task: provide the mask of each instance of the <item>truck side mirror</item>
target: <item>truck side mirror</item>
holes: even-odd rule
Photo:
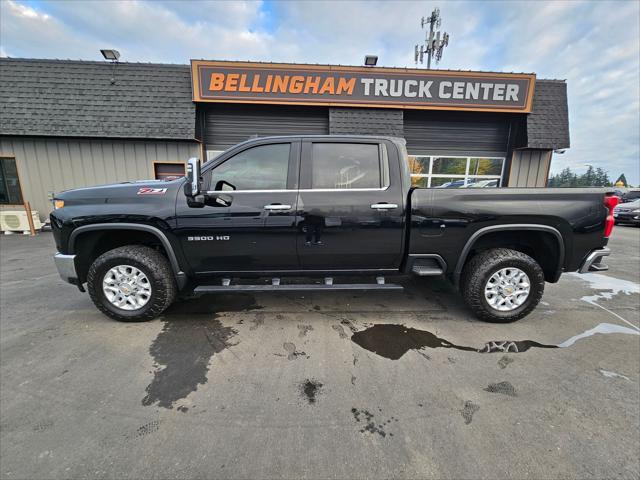
[[[184,186],[184,192],[189,206],[195,208],[203,208],[205,205],[205,199],[201,191],[202,184],[201,177],[200,159],[194,157],[188,160],[187,169],[187,182]]]
[[[201,180],[200,159],[193,157],[188,160],[187,169],[187,177],[188,181],[185,185],[184,189],[186,197],[194,197],[200,194],[201,186]]]

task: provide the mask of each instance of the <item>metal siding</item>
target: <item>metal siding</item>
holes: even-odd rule
[[[64,185],[63,178],[63,172],[57,142],[48,140],[45,143],[50,166],[52,175],[51,176],[51,180],[52,184]]]
[[[146,157],[146,152],[144,148],[144,145],[137,141],[133,143],[133,158],[135,163],[136,173],[136,179],[149,178],[149,175],[147,175],[144,168],[143,163]]]
[[[278,106],[244,105],[212,105],[214,106],[202,106],[205,118],[204,127],[204,142],[209,149],[224,149],[255,136],[261,137],[279,135],[324,135],[329,134],[329,122],[328,107],[300,107]]]
[[[514,150],[510,176],[508,183],[509,187],[546,187],[546,175],[550,160],[550,151],[546,150],[529,149],[525,150]]]
[[[542,152],[538,151],[539,152],[535,152],[535,160],[529,164],[529,186],[534,187],[538,185],[538,177],[540,177],[540,164],[542,161]]]
[[[195,142],[166,141],[148,142],[121,140],[57,139],[38,137],[14,137],[2,136],[0,140],[0,154],[15,157],[21,184],[24,200],[29,201],[33,210],[37,210],[42,220],[46,218],[51,209],[48,197],[48,191],[58,192],[69,189],[122,181],[152,179],[153,173],[153,161],[185,161],[191,156],[199,156],[199,144]]]
[[[509,117],[503,114],[501,116],[465,113],[404,111],[404,135],[406,139],[408,152],[412,154],[490,155],[506,156],[509,133]]]

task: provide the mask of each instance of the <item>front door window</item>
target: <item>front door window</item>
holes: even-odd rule
[[[289,143],[256,146],[240,152],[212,170],[210,190],[219,191],[228,190],[245,191],[268,190],[286,190],[289,166],[290,148]]]

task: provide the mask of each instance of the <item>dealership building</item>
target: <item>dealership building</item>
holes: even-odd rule
[[[145,179],[169,179],[184,175],[186,159],[195,156],[208,160],[236,143],[258,136],[284,135],[369,134],[404,137],[410,158],[413,184],[424,187],[538,187],[546,185],[553,151],[569,147],[567,96],[565,81],[537,79],[534,74],[431,70],[418,69],[208,61],[194,60],[188,65],[0,58],[0,209],[18,209],[27,200],[44,220],[51,208],[49,199],[53,192],[90,185]]]

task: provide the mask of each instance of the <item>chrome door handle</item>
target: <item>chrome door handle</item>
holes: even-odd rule
[[[377,204],[372,204],[370,207],[373,209],[383,210],[399,208],[397,204],[387,203],[375,203]]]
[[[274,211],[278,211],[291,210],[291,205],[281,204],[268,204],[270,205],[265,205],[264,208],[265,210]]]

